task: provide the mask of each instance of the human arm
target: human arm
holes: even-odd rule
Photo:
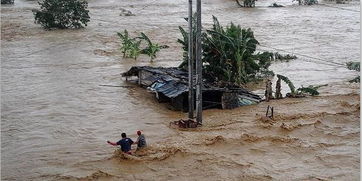
[[[107,141],[107,143],[113,146],[117,146],[118,144],[115,142]]]
[[[145,137],[142,135],[141,135],[136,139],[138,140],[134,143],[138,145],[139,144],[144,144],[145,142]]]

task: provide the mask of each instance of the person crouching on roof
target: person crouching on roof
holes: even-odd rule
[[[131,151],[131,146],[134,142],[131,140],[133,139],[127,138],[126,133],[122,133],[122,135],[121,133],[122,139],[117,142],[115,142],[107,141],[108,144],[115,146],[120,145],[121,147],[121,151],[128,154],[132,154]]]
[[[141,149],[147,146],[146,141],[144,134],[141,133],[141,131],[137,131],[137,133],[138,137],[136,142],[134,143],[137,144],[137,150]]]

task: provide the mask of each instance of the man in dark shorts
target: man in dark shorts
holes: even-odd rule
[[[134,143],[137,144],[137,150],[138,150],[147,146],[145,136],[140,132],[142,131],[137,131],[137,133],[138,137],[136,142]]]
[[[113,142],[107,141],[108,144],[115,146],[120,145],[121,147],[122,152],[130,154],[132,154],[131,151],[131,146],[134,142],[131,140],[133,139],[127,138],[126,133],[122,133],[122,135],[121,133],[122,139],[117,142]]]

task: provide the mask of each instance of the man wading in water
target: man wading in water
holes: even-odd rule
[[[137,150],[139,150],[145,147],[146,147],[147,143],[146,145],[146,140],[144,135],[140,133],[142,132],[141,131],[137,131],[137,133],[138,137],[136,142],[134,143],[137,144]]]
[[[131,140],[133,139],[127,138],[126,133],[122,133],[122,135],[121,133],[122,139],[117,142],[113,142],[107,141],[108,144],[115,146],[120,145],[121,147],[122,152],[129,154],[133,154],[131,152],[131,146],[134,142]]]

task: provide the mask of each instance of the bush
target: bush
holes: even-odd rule
[[[242,7],[255,7],[255,0],[236,0],[237,4]]]
[[[360,71],[360,62],[347,62],[346,64],[348,69],[351,70]]]
[[[348,69],[350,70],[354,70],[360,72],[360,62],[347,62],[346,64]],[[352,83],[354,83],[352,82],[356,83],[360,82],[360,76],[358,76],[353,79],[348,82]]]
[[[40,10],[33,10],[35,18],[35,23],[41,24],[45,29],[60,28],[58,29],[75,28],[82,28],[83,26],[87,26],[87,21],[88,23],[90,18],[88,14],[90,12],[87,10],[88,4],[86,1],[82,0],[45,0],[39,3],[40,7],[41,6]]]
[[[1,4],[14,4],[14,0],[1,0]]]

